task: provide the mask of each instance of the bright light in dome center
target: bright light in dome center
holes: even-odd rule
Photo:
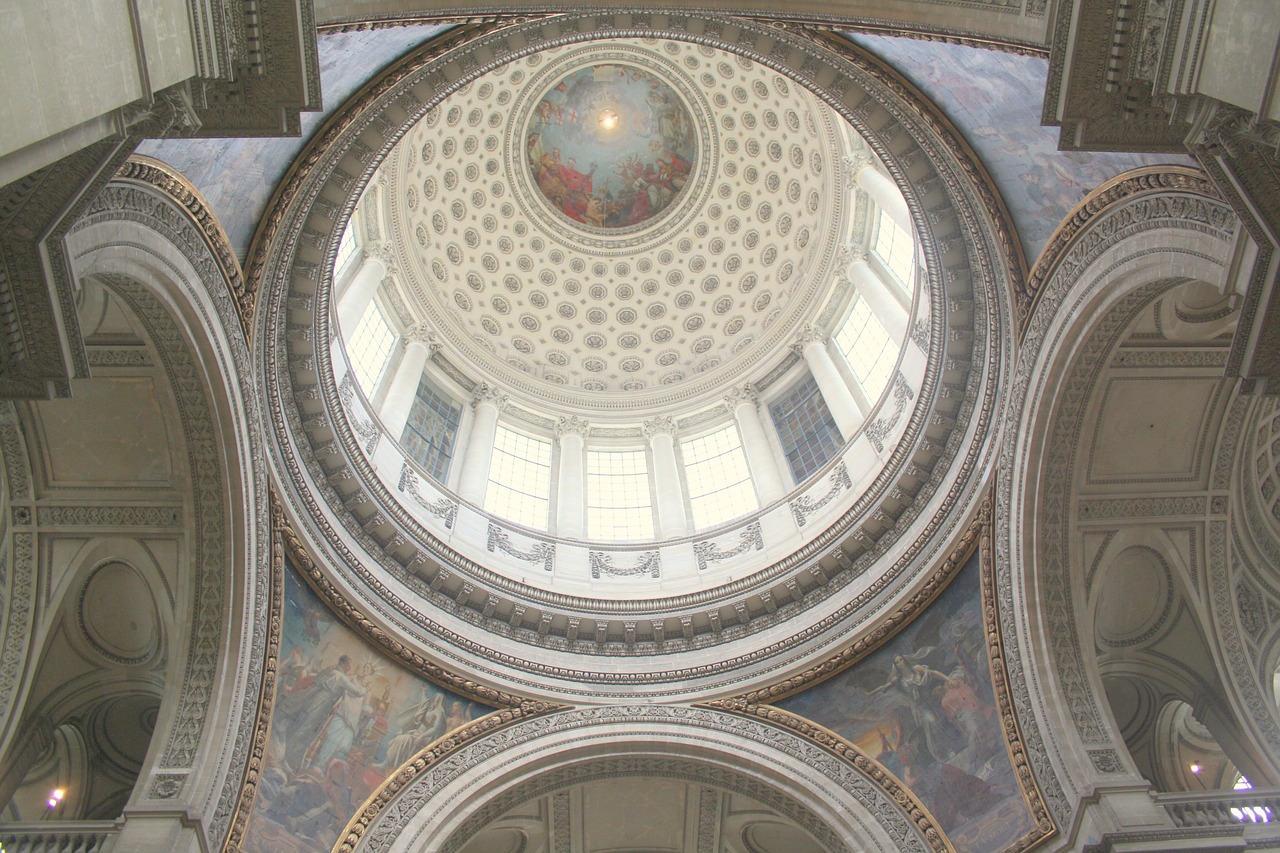
[[[602,129],[609,131],[614,130],[620,124],[620,116],[614,109],[604,109],[598,115],[598,122]]]

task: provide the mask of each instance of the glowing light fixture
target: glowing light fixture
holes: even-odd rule
[[[47,801],[47,805],[49,809],[53,809],[57,807],[65,797],[65,793],[64,789],[58,788],[51,791],[50,797]]]
[[[598,115],[598,122],[601,128],[607,131],[611,131],[617,128],[620,123],[620,117],[615,109],[607,108],[600,111]]]
[[[1203,769],[1202,765],[1194,762],[1189,765],[1189,770],[1194,774],[1199,774]]]

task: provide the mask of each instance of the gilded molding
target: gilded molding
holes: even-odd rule
[[[985,503],[982,531],[979,538],[980,581],[982,590],[983,620],[993,692],[1009,757],[1022,795],[1035,824],[1035,828],[1006,849],[1005,853],[1021,853],[1056,835],[1058,831],[1032,768],[1027,745],[1022,733],[1012,695],[998,610],[999,606],[994,560],[995,550],[992,534],[991,503]]]
[[[508,709],[518,709],[520,718],[555,710],[561,706],[512,694],[485,686],[435,664],[391,636],[371,620],[330,582],[306,549],[302,540],[288,523],[282,523],[281,533],[285,551],[303,578],[313,590],[346,625],[383,653],[411,671],[424,677],[440,686],[482,703]]]
[[[247,338],[252,336],[252,322],[257,283],[247,281],[222,226],[195,185],[179,172],[161,161],[147,156],[134,154],[119,168],[115,181],[134,184],[158,190],[188,216],[205,242],[227,283],[236,304],[240,321]]]
[[[1173,191],[1183,191],[1200,195],[1216,201],[1222,200],[1209,177],[1199,169],[1176,166],[1148,166],[1126,172],[1103,183],[1088,194],[1067,215],[1050,237],[1026,280],[1027,302],[1019,307],[1019,341],[1024,337],[1032,314],[1045,284],[1089,225],[1112,210],[1140,195]]]
[[[540,702],[526,702],[517,707],[505,708],[486,715],[446,735],[425,748],[388,777],[360,807],[344,829],[333,849],[333,853],[354,853],[367,830],[379,816],[383,809],[408,785],[417,777],[472,742],[517,722],[548,714],[569,707]]]
[[[240,853],[239,844],[243,841],[258,789],[258,783],[270,734],[270,726],[274,704],[283,621],[285,563],[283,537],[284,511],[273,488],[270,493],[270,521],[271,525],[270,594],[268,629],[259,704],[255,718],[250,753],[246,765],[243,785],[232,815],[229,830],[223,845],[224,853]]]
[[[933,850],[954,853],[955,848],[934,817],[912,791],[879,763],[845,739],[825,728],[790,712],[770,706],[730,699],[707,703],[707,707],[733,714],[759,719],[798,734],[852,765],[860,772],[870,779],[899,805]]]

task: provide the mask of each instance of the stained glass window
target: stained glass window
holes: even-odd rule
[[[446,480],[452,456],[462,410],[424,374],[418,386],[401,441],[402,447],[431,476],[443,484]]]
[[[843,439],[811,374],[802,379],[780,398],[769,405],[769,409],[782,445],[785,456],[796,483],[801,483],[827,463],[843,445]]]

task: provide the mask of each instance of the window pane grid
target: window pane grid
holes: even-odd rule
[[[549,508],[551,444],[547,441],[522,433],[498,424],[485,501],[486,510],[526,526],[541,530],[546,530]]]
[[[682,442],[681,447],[695,528],[706,528],[757,509],[758,503],[736,427],[731,424],[711,434]]]
[[[441,483],[445,482],[450,464],[462,410],[424,375],[415,393],[401,443],[406,452],[430,475]]]
[[[654,537],[651,496],[649,486],[646,454],[644,450],[589,450],[587,454],[587,524],[589,537],[606,540],[646,539]]]
[[[335,273],[340,272],[355,253],[358,247],[355,237],[355,231],[354,220],[352,220],[344,231],[340,240],[334,264]]]
[[[770,405],[770,412],[795,481],[801,483],[829,461],[844,442],[814,379],[809,376],[796,385],[781,398]]]
[[[855,297],[855,303],[846,321],[836,335],[836,344],[868,396],[874,399],[882,392],[888,380],[898,352],[883,326],[871,311],[865,300],[860,297]]]
[[[908,234],[885,211],[881,210],[874,251],[884,263],[897,277],[900,282],[910,288],[914,282],[913,271],[913,263],[914,245]]]
[[[371,394],[385,368],[396,337],[375,300],[371,301],[348,344],[348,353],[357,379],[366,394]]]

